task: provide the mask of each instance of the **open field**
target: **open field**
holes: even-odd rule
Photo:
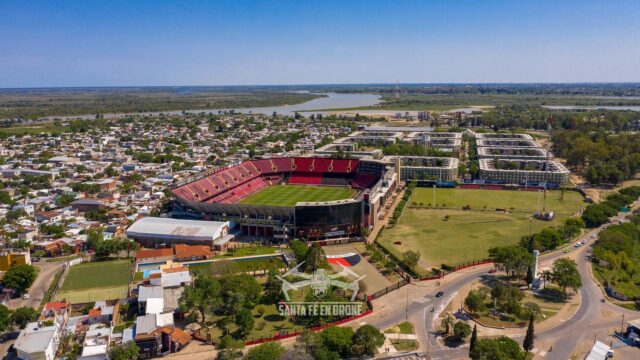
[[[131,280],[131,260],[115,260],[111,261],[84,263],[71,267],[66,276],[60,292],[56,295],[55,299],[66,299],[73,303],[110,299],[121,297],[126,294],[128,284]]]
[[[314,186],[304,185],[278,185],[268,187],[261,191],[246,198],[240,202],[242,204],[272,206],[281,206],[292,207],[298,202],[320,202],[338,200],[351,198],[355,192],[352,188],[345,187]]]
[[[0,136],[10,136],[15,135],[19,136],[26,135],[37,135],[43,133],[59,134],[69,130],[68,126],[56,125],[51,122],[42,122],[44,123],[25,125],[21,125],[9,127],[0,127]]]
[[[393,284],[383,276],[376,268],[373,264],[369,263],[366,259],[362,258],[359,263],[351,267],[350,269],[360,276],[365,275],[365,277],[361,280],[366,287],[360,291],[369,294],[371,294]],[[353,244],[346,244],[342,245],[335,245],[322,247],[327,255],[335,255],[351,253],[360,253]],[[331,264],[334,271],[338,272],[342,270],[340,265],[335,264]]]
[[[431,267],[438,267],[442,264],[454,265],[486,258],[489,247],[516,244],[522,236],[529,233],[529,219],[537,207],[536,192],[448,189],[436,189],[436,201],[455,209],[436,209],[407,207],[395,228],[386,229],[378,240],[380,244],[399,257],[407,250],[419,250],[421,254],[422,273]],[[547,209],[556,211],[556,218],[550,222],[533,219],[531,223],[531,231],[535,233],[549,226],[558,226],[568,217],[584,206],[580,194],[566,191],[564,200],[559,200],[559,192],[549,192],[547,199]],[[424,189],[416,189],[409,203],[422,202],[425,206],[432,201],[432,190]],[[495,207],[510,209],[509,213],[495,212]],[[470,205],[472,210],[461,210],[462,206]]]

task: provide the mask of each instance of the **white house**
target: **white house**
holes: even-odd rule
[[[53,326],[42,326],[42,323],[36,322],[29,323],[20,333],[14,345],[17,352],[18,359],[25,360],[53,360],[55,356],[60,340],[61,332],[61,324],[55,320]]]

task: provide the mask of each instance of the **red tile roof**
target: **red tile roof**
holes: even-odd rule
[[[158,257],[168,257],[173,256],[173,249],[169,248],[162,248],[160,249],[143,249],[139,250],[136,254],[136,259],[140,259]]]

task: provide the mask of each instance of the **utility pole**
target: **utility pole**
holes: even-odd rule
[[[436,185],[433,185],[433,206],[436,207]]]
[[[406,295],[405,312],[405,322],[408,322],[408,287],[407,285],[406,291]]]

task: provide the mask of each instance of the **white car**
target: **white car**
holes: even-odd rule
[[[581,243],[579,242],[578,241],[575,245],[576,248],[581,246]]]
[[[592,234],[591,237],[592,238],[596,238],[597,235],[596,234]]]
[[[26,294],[23,294],[22,298],[26,300],[27,299],[29,299],[30,295],[28,293],[24,293]]]

